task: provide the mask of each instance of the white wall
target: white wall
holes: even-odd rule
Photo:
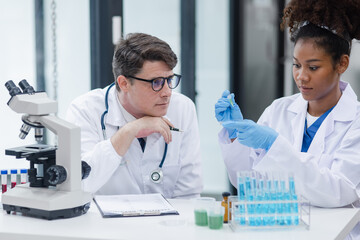
[[[36,82],[35,77],[35,63],[34,20],[33,1],[23,0],[13,0],[15,1],[0,0],[0,31],[1,35],[0,40],[0,107],[1,116],[0,133],[0,169],[6,169],[15,168],[17,169],[26,167],[28,164],[27,160],[16,159],[10,156],[5,156],[5,149],[34,143],[33,129],[25,140],[21,140],[18,136],[20,131],[19,130],[22,124],[21,116],[10,109],[7,104],[10,98],[10,96],[4,85],[6,81],[11,80],[16,84],[23,79],[27,79],[32,86]]]
[[[229,40],[228,36],[229,32],[228,22],[229,18],[228,14],[229,10],[228,1],[206,0],[198,0],[196,7],[196,32],[196,46],[197,50],[196,55],[196,65],[197,71],[196,75],[197,107],[201,140],[201,151],[203,163],[204,185],[204,193],[218,195],[225,191],[229,191],[229,183],[225,167],[220,151],[217,134],[221,129],[221,125],[216,121],[214,110],[214,106],[217,100],[225,89],[229,89]]]
[[[58,0],[56,3],[56,25],[57,47],[57,58],[58,86],[57,93],[59,105],[59,109],[58,116],[64,118],[66,113],[66,110],[71,101],[79,95],[85,93],[90,90],[91,77],[90,72],[90,33],[89,0]],[[46,44],[46,63],[45,67],[46,85],[46,90],[50,97],[54,97],[53,70],[52,58],[53,44],[52,46],[51,15],[52,11],[51,6],[51,1],[44,1],[45,40]]]
[[[153,0],[149,1],[145,0],[124,0],[123,18],[124,26],[124,36],[129,33],[140,32],[149,34],[157,37],[168,43],[176,55],[180,58],[180,10],[180,0]],[[179,60],[178,65],[175,67],[174,72],[180,72],[181,65]],[[179,86],[175,91],[179,91]]]
[[[24,78],[37,89],[35,85],[36,79],[35,56],[34,1],[26,0],[11,0],[13,1],[0,0],[0,30],[1,34],[0,43],[0,80],[1,84],[0,89],[0,110],[4,117],[1,121],[0,132],[2,136],[0,139],[0,169],[4,169],[28,167],[28,161],[15,159],[16,158],[4,154],[6,148],[20,146],[35,143],[32,129],[25,141],[18,138],[19,130],[21,126],[21,115],[12,111],[6,104],[10,97],[4,85],[7,80],[13,79],[16,84]],[[90,90],[90,42],[89,19],[89,0],[62,0],[56,1],[57,37],[58,89],[57,87],[59,109],[58,116],[64,118],[69,103],[77,96]],[[50,98],[54,98],[54,92],[52,74],[52,66],[51,13],[50,1],[44,1],[45,37],[45,68],[46,90]],[[50,136],[50,141],[54,142],[54,136]]]
[[[58,0],[56,3],[56,29],[57,61],[57,87],[58,117],[65,118],[67,109],[72,100],[78,96],[89,91],[91,83],[90,62],[90,33],[89,0]],[[53,59],[52,28],[52,21],[51,17],[52,13],[51,1],[44,1],[45,42],[46,61],[45,68],[46,90],[50,98],[55,99],[55,93],[53,73]],[[55,136],[52,134],[49,138],[49,144],[55,144]]]

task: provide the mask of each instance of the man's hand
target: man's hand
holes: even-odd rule
[[[159,133],[163,136],[166,143],[168,143],[172,141],[172,137],[171,132],[169,126],[170,126],[174,127],[168,119],[160,117],[151,117],[148,116],[141,118],[134,121],[128,124],[132,124],[135,129],[138,129],[137,134],[134,136],[137,138],[141,138],[146,137],[153,133]]]
[[[163,136],[166,143],[170,143],[172,140],[172,135],[169,126],[175,127],[170,121],[165,118],[161,117],[155,117],[145,116],[147,117],[140,118],[134,121],[128,123],[118,130],[110,139],[113,146],[116,151],[120,156],[124,156],[131,144],[134,138],[141,138],[146,137],[153,133],[159,133]]]

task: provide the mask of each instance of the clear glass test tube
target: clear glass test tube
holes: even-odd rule
[[[237,172],[237,185],[238,197],[239,201],[241,201],[245,200],[245,176],[244,172]]]
[[[8,171],[6,170],[1,170],[1,179],[2,189],[2,193],[5,193],[7,190],[7,177]]]
[[[18,173],[17,169],[12,169],[10,170],[11,176],[11,188],[14,188],[16,186],[17,182],[17,173]]]
[[[21,178],[20,183],[23,184],[27,183],[27,169],[21,169],[20,172],[20,180]]]

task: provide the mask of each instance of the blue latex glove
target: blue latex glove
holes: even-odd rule
[[[226,121],[221,124],[226,128],[236,129],[237,133],[237,140],[242,144],[252,148],[257,149],[261,148],[262,149],[269,150],[273,143],[276,139],[278,135],[276,131],[269,127],[260,125],[256,123],[251,120],[244,120],[240,121]]]
[[[230,121],[236,121],[243,120],[243,117],[239,107],[236,103],[234,99],[234,93],[230,94],[231,93],[227,90],[226,90],[222,93],[222,97],[219,99],[215,105],[215,114],[217,121],[221,122]],[[229,134],[229,138],[236,138],[236,130],[234,129],[225,127],[227,130]],[[230,95],[230,99],[227,97]]]

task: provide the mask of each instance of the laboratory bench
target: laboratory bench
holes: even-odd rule
[[[311,207],[311,213],[310,226],[309,230],[303,227],[279,230],[275,229],[269,230],[256,230],[233,231],[228,224],[224,224],[223,228],[218,230],[212,230],[207,227],[200,227],[195,225],[193,212],[194,200],[184,200],[170,199],[169,202],[178,210],[179,215],[150,216],[140,217],[103,218],[100,213],[96,205],[92,202],[89,211],[84,215],[75,218],[51,220],[47,220],[29,217],[14,213],[8,214],[3,209],[0,215],[0,239],[12,240],[15,239],[39,240],[76,239],[132,239],[137,240],[150,239],[159,240],[164,239],[195,240],[206,239],[210,240],[231,239],[245,239],[249,240],[256,239],[272,239],[276,240],[285,239],[343,239],[352,229],[360,219],[360,209],[348,208],[342,208],[328,209]]]

